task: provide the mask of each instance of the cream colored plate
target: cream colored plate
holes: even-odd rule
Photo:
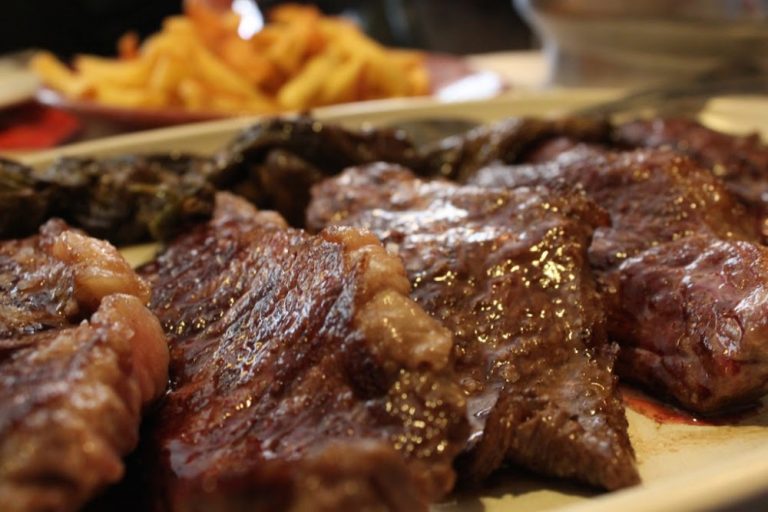
[[[14,54],[0,57],[0,109],[6,108],[31,99],[35,96],[35,92],[41,83],[34,74],[26,69],[22,63],[23,59],[22,54]]]
[[[746,419],[738,426],[697,426],[674,424],[662,424],[629,410],[630,431],[644,485],[616,493],[600,494],[572,484],[540,479],[512,471],[496,475],[486,487],[473,493],[463,493],[434,508],[442,512],[559,510],[563,512],[706,511],[719,510],[763,493],[768,505],[768,413],[763,413]],[[447,105],[425,100],[406,100],[349,107],[335,107],[316,111],[317,117],[353,126],[385,124],[400,120],[429,117],[464,117],[481,121],[490,121],[512,115],[556,115],[616,96],[612,91],[581,90],[540,93],[513,93],[495,100]],[[60,155],[106,155],[130,152],[177,151],[210,152],[221,146],[252,120],[236,119],[139,133],[75,145],[23,158],[28,163],[41,166]],[[760,128],[765,121],[758,113],[767,111],[768,103],[752,98],[740,102],[731,98],[724,102],[713,102],[712,108],[703,114],[702,119],[721,129],[742,131]],[[151,258],[156,246],[149,245],[129,249],[126,253],[134,263]]]

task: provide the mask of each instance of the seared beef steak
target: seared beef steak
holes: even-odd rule
[[[694,162],[671,151],[659,150],[639,150],[632,152],[616,152],[585,146],[579,146],[563,153],[553,162],[535,165],[505,166],[491,166],[481,169],[469,182],[473,184],[491,187],[545,186],[563,191],[583,191],[611,215],[611,226],[596,230],[590,250],[590,261],[598,268],[610,268],[630,256],[649,247],[696,233],[710,233],[719,238],[758,241],[759,234],[743,206],[731,196],[720,181]]]
[[[438,176],[463,181],[480,168],[493,163],[516,163],[523,160],[543,142],[555,137],[564,137],[585,142],[607,142],[610,135],[610,126],[607,122],[576,118],[565,118],[554,120],[531,118],[510,118],[499,122],[481,126],[464,134],[446,138],[436,143],[420,148],[421,157],[417,164],[421,174]],[[403,163],[403,160],[385,160],[391,162]]]
[[[414,289],[411,296],[455,333],[459,380],[467,396],[472,435],[460,466],[467,476],[479,480],[508,460],[546,474],[572,478],[612,490],[639,481],[627,435],[627,424],[611,370],[615,353],[605,342],[603,310],[586,259],[586,250],[593,225],[605,220],[582,196],[558,197],[541,190],[490,191],[475,187],[461,187],[445,182],[423,182],[404,169],[384,164],[350,169],[314,188],[307,224],[317,229],[331,223],[368,228],[403,259]]]
[[[387,253],[373,236],[349,228],[330,229],[316,236],[285,228],[277,218],[257,213],[240,199],[221,195],[213,221],[176,240],[158,259],[141,270],[153,286],[152,306],[171,338],[171,388],[156,419],[153,442],[160,470],[157,479],[169,510],[425,510],[428,502],[444,495],[454,484],[452,461],[467,439],[465,400],[453,377],[453,342],[450,333],[407,297],[409,285],[400,261]]]
[[[309,200],[309,187],[325,177],[335,175],[347,166],[382,160],[409,164],[417,160],[416,150],[402,132],[383,129],[369,130],[348,130],[338,125],[321,122],[306,115],[293,119],[277,118],[258,123],[243,131],[228,145],[216,153],[208,170],[208,179],[220,189],[232,190],[262,208],[276,209],[292,226],[301,226],[304,220],[304,211]]]
[[[617,126],[613,131],[613,139],[619,145],[650,148],[669,147],[688,155],[707,168],[716,176],[724,180],[731,193],[764,217],[768,215],[768,148],[761,141],[759,135],[735,136],[715,131],[693,120],[687,119],[654,119],[634,121]]]
[[[635,341],[622,347],[618,364],[619,371],[677,397],[683,403],[699,404],[708,411],[728,407],[734,396],[746,402],[761,398],[768,386],[768,252],[762,246],[742,241],[722,240],[706,235],[697,235],[657,246],[623,262],[619,267],[604,276],[609,299],[617,305],[609,319],[610,330],[617,338]]]
[[[136,445],[141,408],[159,395],[166,386],[168,357],[165,339],[157,319],[141,304],[148,299],[149,291],[112,246],[69,230],[60,221],[49,221],[34,238],[0,243],[0,502],[5,512],[74,511],[106,485],[117,481],[124,473],[121,458]]]
[[[562,190],[582,190],[609,213],[613,225],[596,229],[590,249],[590,259],[600,274],[608,300],[609,335],[621,344],[619,375],[665,392],[693,412],[709,413],[744,404],[768,390],[768,342],[761,318],[768,316],[768,302],[762,299],[768,288],[768,277],[758,270],[763,267],[767,250],[757,244],[758,234],[745,211],[718,179],[688,158],[667,150],[642,150],[616,153],[581,147],[563,153],[553,162],[537,165],[486,168],[478,172],[471,182],[486,186],[524,187],[542,185]]]

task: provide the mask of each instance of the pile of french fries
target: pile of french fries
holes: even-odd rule
[[[380,98],[424,95],[429,92],[429,79],[421,52],[388,49],[365,36],[356,26],[343,19],[323,16],[314,7],[288,4],[277,7],[270,12],[269,22],[250,39],[241,39],[237,30],[240,20],[234,12],[213,10],[204,0],[186,1],[184,15],[167,18],[160,32],[149,37],[140,45],[136,34],[128,33],[118,41],[118,57],[114,59],[83,55],[77,56],[69,67],[47,52],[37,53],[30,65],[45,84],[72,99],[94,100],[106,105],[130,108],[179,108],[201,112],[240,113],[266,113],[301,110],[323,105]]]

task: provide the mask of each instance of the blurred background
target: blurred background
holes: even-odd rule
[[[419,0],[63,0],[3,0],[0,36],[0,136],[5,126],[5,147],[43,146],[127,131],[232,116],[308,110],[331,105],[392,98],[431,96],[441,101],[481,99],[526,89],[597,87],[633,91],[658,89],[694,99],[696,104],[716,94],[764,94],[768,87],[768,0]],[[44,122],[56,129],[50,140],[36,140]],[[365,34],[336,17],[321,17],[320,13],[352,20]],[[272,14],[265,30],[263,14]],[[399,51],[406,47],[426,52]],[[254,32],[240,32],[248,24]]]
[[[529,28],[519,16],[510,0],[328,0],[302,3],[315,5],[327,14],[340,14],[356,20],[367,33],[385,45],[415,48],[463,55],[505,50],[528,49],[534,46],[534,39]],[[130,30],[145,36],[158,30],[163,18],[182,11],[182,0],[3,0],[3,14],[0,18],[0,54],[27,48],[47,48],[65,59],[79,52],[112,56],[115,52],[115,41],[124,33]],[[259,6],[265,10],[282,2],[260,1]]]

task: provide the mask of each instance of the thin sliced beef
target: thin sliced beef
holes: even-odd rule
[[[545,474],[567,477],[612,490],[638,482],[622,403],[616,392],[616,380],[611,373],[615,352],[605,341],[603,309],[585,255],[593,225],[605,222],[603,214],[581,196],[559,197],[540,190],[492,191],[440,182],[423,182],[402,168],[385,164],[350,169],[314,188],[307,224],[317,229],[332,223],[367,228],[404,259],[416,301],[455,333],[458,377],[467,398],[471,429],[470,440],[458,465],[467,477],[479,480],[508,460]]]
[[[654,119],[629,122],[615,127],[613,131],[613,138],[616,143],[623,146],[652,148],[669,147],[691,157],[723,180],[733,195],[750,207],[764,219],[768,214],[768,147],[761,142],[759,135],[736,136],[715,131],[693,120],[687,119]]]
[[[150,291],[111,245],[69,230],[60,221],[49,221],[34,238],[0,243],[0,462],[0,501],[7,512],[74,511],[107,485],[119,480],[123,472],[122,457],[136,446],[142,408],[161,393],[166,386],[168,357],[164,335],[156,318],[144,306]]]
[[[171,388],[154,422],[152,445],[158,471],[155,479],[165,505],[171,511],[206,510],[425,510],[429,501],[440,498],[454,486],[452,462],[467,436],[465,400],[453,376],[453,341],[449,332],[407,297],[410,288],[399,260],[387,253],[372,235],[348,228],[329,229],[316,236],[288,228],[275,214],[258,213],[240,199],[221,194],[213,221],[175,240],[157,260],[140,270],[153,286],[152,306],[169,334],[171,351]]]
[[[737,136],[716,131],[692,119],[674,118],[664,119],[656,118],[628,122],[612,127],[610,137],[601,141],[572,132],[560,137],[545,140],[517,162],[509,160],[505,163],[540,163],[555,159],[559,154],[571,149],[580,143],[602,143],[604,147],[622,150],[638,148],[657,148],[670,149],[690,157],[725,182],[725,187],[757,217],[758,227],[764,237],[768,237],[768,160],[768,147],[761,140],[758,134]]]
[[[686,157],[669,150],[640,150],[619,153],[581,147],[566,152],[548,164],[488,168],[479,171],[470,181],[485,186],[525,187],[542,185],[561,190],[581,190],[610,213],[612,226],[597,228],[589,253],[608,300],[609,336],[621,344],[619,375],[662,392],[693,412],[708,414],[743,405],[768,390],[768,342],[760,319],[768,314],[768,306],[762,297],[768,289],[768,277],[755,269],[761,268],[767,250],[757,243],[759,235],[744,208],[708,170]],[[704,260],[690,259],[707,254]],[[714,292],[719,282],[722,292]]]

